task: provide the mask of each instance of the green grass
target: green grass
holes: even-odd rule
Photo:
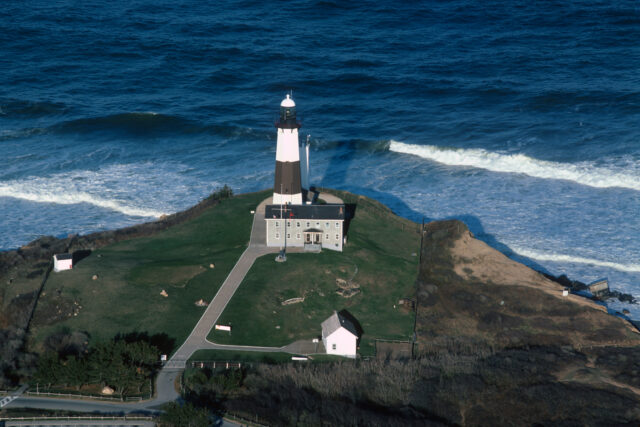
[[[49,335],[60,330],[76,330],[88,332],[92,342],[108,339],[119,333],[137,332],[165,333],[175,340],[175,349],[184,341],[206,308],[194,306],[194,302],[200,299],[210,301],[247,245],[253,217],[249,212],[270,193],[265,191],[234,197],[223,201],[196,218],[149,237],[133,239],[108,246],[95,251],[70,271],[51,274],[38,305],[36,317],[43,320],[32,329],[35,348]],[[66,301],[68,307],[81,307],[75,317],[70,312],[59,314],[67,319],[48,325],[46,319],[64,305],[59,301]],[[159,294],[164,289],[169,295],[165,298]],[[94,274],[99,276],[98,280],[91,280]],[[214,263],[214,269],[209,268],[210,263]]]
[[[286,263],[276,263],[272,254],[257,260],[217,323],[232,325],[232,334],[220,331],[211,331],[208,338],[217,343],[246,345],[281,346],[299,339],[308,339],[319,336],[321,332],[320,324],[335,310],[339,311],[345,309],[357,319],[364,331],[360,345],[363,354],[372,354],[371,341],[376,338],[393,339],[408,339],[412,334],[413,314],[402,310],[397,304],[400,298],[413,296],[418,264],[419,241],[418,224],[398,217],[381,204],[369,199],[345,193],[337,193],[348,203],[357,203],[356,213],[349,230],[349,242],[342,253],[325,250],[319,254],[288,254]],[[348,299],[336,294],[336,278],[351,280],[360,286],[361,293]],[[280,303],[286,299],[305,296],[305,302],[284,306]]]

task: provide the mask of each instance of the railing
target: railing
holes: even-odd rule
[[[206,367],[214,368],[236,369],[240,369],[242,366],[242,362],[222,361],[191,361],[191,368],[198,368],[202,369]]]
[[[38,391],[35,392],[31,391],[24,392],[26,395],[35,396],[63,397],[70,398],[96,399],[97,400],[115,401],[124,402],[140,402],[146,400],[151,399],[151,396],[147,397],[141,397],[143,396],[135,397],[114,397],[97,395],[93,395],[69,393],[46,392]]]
[[[109,416],[61,416],[55,417],[6,417],[4,418],[0,417],[0,421],[60,421],[83,420],[107,420],[130,421],[153,421],[155,418],[148,416],[123,416],[119,417]]]
[[[252,419],[247,418],[229,413],[227,411],[223,417],[223,419],[233,422],[238,422],[244,425],[256,427],[267,427],[267,424],[263,424],[259,423],[257,415]]]

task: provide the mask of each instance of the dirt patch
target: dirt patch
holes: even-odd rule
[[[137,280],[137,282],[145,285],[156,285],[169,286],[181,288],[185,287],[189,281],[198,275],[206,271],[205,267],[198,265],[189,265],[185,266],[155,266],[151,268],[144,266],[144,274],[140,274],[139,272],[134,272],[134,275],[140,276]]]

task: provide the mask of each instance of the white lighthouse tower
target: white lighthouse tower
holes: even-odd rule
[[[273,200],[274,204],[285,204],[300,205],[303,203],[301,179],[300,151],[298,133],[300,125],[296,118],[296,112],[295,103],[288,93],[285,99],[281,102],[279,120],[276,124],[277,130],[277,138],[276,161],[275,178]]]

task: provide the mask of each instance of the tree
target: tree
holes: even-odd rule
[[[207,410],[202,408],[197,408],[189,403],[182,405],[172,402],[165,407],[165,411],[158,421],[158,427],[208,427],[210,424],[209,415]]]
[[[57,353],[50,352],[52,353],[47,353],[40,357],[37,370],[34,376],[33,381],[41,384],[47,388],[50,388],[52,384],[55,384],[59,382],[62,367]]]

